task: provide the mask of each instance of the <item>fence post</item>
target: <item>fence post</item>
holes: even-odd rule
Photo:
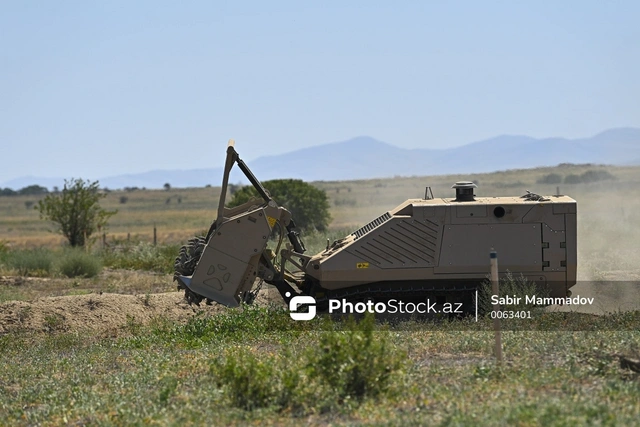
[[[500,304],[493,304],[494,317],[493,321],[495,337],[495,356],[499,365],[502,361],[501,332],[501,323],[497,314],[500,310]],[[491,271],[492,294],[499,297],[499,284],[498,267],[497,252],[493,249],[490,253]]]
[[[106,232],[103,232],[102,238],[103,248],[104,249],[105,249],[107,244],[106,241]]]
[[[156,246],[157,244],[157,232],[156,225],[154,222],[153,235],[153,245]]]

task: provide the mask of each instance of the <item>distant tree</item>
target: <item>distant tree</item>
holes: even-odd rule
[[[567,175],[564,179],[564,183],[567,184],[576,184],[581,183],[583,182],[582,177],[581,175],[573,174],[569,174],[571,175]]]
[[[539,184],[558,184],[562,182],[562,176],[556,173],[552,173],[545,175],[536,181]]]
[[[98,181],[92,182],[79,179],[72,179],[65,182],[64,187],[59,195],[49,194],[43,199],[39,201],[35,207],[40,213],[42,219],[53,221],[58,224],[59,230],[67,239],[72,247],[84,246],[88,238],[98,229],[106,226],[109,218],[118,211],[107,211],[100,207],[99,201],[107,195],[99,191]]]
[[[606,180],[614,180],[615,176],[605,170],[588,170],[581,175],[582,181],[586,183],[601,181]]]
[[[39,195],[48,194],[48,188],[37,185],[30,185],[19,190],[17,194],[24,195]]]
[[[10,188],[2,188],[4,189],[0,189],[0,196],[11,196],[19,194],[14,190]]]
[[[172,188],[171,187],[170,183],[165,183],[163,187],[166,191],[168,191]]]
[[[329,212],[329,205],[326,192],[300,180],[288,179],[266,181],[262,184],[276,201],[276,202],[290,211],[297,226],[301,228],[323,230],[327,228],[331,218]],[[231,207],[237,206],[247,201],[253,197],[259,197],[253,186],[246,186],[239,189],[234,193],[229,205]]]

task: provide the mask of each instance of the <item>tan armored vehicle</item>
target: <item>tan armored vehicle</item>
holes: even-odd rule
[[[412,299],[433,298],[440,304],[455,302],[470,304],[475,290],[486,278],[490,269],[489,254],[493,248],[499,255],[500,271],[524,276],[554,297],[565,297],[576,282],[576,202],[569,197],[557,195],[544,197],[531,193],[521,197],[475,197],[473,182],[459,182],[454,185],[455,198],[434,198],[428,187],[424,199],[410,199],[343,238],[328,245],[322,253],[307,255],[289,211],[277,204],[240,158],[231,141],[228,148],[217,218],[206,236],[193,239],[183,248],[175,261],[175,278],[190,304],[215,301],[230,307],[252,301],[261,281],[275,286],[286,301],[297,295],[313,296],[320,305],[329,299],[344,298],[349,300]],[[224,207],[230,170],[235,162],[240,167],[262,198],[233,208]],[[275,251],[267,247],[272,232],[278,235]]]

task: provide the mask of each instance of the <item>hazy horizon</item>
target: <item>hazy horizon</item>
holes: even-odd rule
[[[640,4],[629,0],[610,5],[595,1],[570,0],[563,2],[506,3],[499,1],[422,2],[409,1],[398,4],[364,1],[305,4],[289,1],[232,3],[195,1],[179,4],[163,1],[91,3],[76,2],[52,3],[19,2],[6,4],[0,17],[2,27],[0,72],[0,144],[3,161],[0,183],[26,175],[51,177],[80,176],[92,179],[155,170],[214,168],[229,137],[244,147],[241,154],[248,160],[365,135],[403,148],[446,149],[502,135],[524,135],[536,138],[584,138],[615,127],[640,127],[640,81],[640,27],[636,25]]]

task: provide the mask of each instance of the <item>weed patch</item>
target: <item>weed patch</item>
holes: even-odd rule
[[[64,253],[58,262],[58,268],[61,274],[69,278],[82,277],[88,278],[97,276],[100,272],[102,268],[100,260],[95,256],[80,250],[69,249]]]
[[[305,348],[298,355],[286,350],[280,355],[257,355],[249,349],[235,349],[228,351],[223,359],[217,359],[212,362],[210,371],[224,391],[231,404],[245,410],[261,408],[287,409],[295,413],[314,411],[322,412],[341,407],[357,406],[367,399],[375,399],[387,394],[394,383],[403,381],[406,353],[389,341],[386,331],[376,331],[374,316],[367,316],[359,322],[350,319],[345,325],[344,331],[324,331],[318,342]]]
[[[367,315],[359,323],[350,318],[346,323],[344,331],[326,332],[321,336],[318,347],[313,347],[308,356],[310,362],[308,366],[311,377],[326,383],[336,394],[337,402],[342,402],[348,399],[355,399],[359,401],[371,397],[376,397],[387,392],[392,382],[392,376],[401,374],[403,366],[402,362],[406,356],[404,352],[390,343],[384,331],[375,331],[375,321],[373,315]]]
[[[514,277],[511,272],[507,272],[505,276],[499,280],[499,297],[511,296],[519,303],[509,304],[509,310],[518,311],[531,311],[537,308],[534,304],[526,302],[526,296],[531,296],[535,295],[543,298],[548,296],[548,291],[539,288],[535,283],[528,280],[522,275]],[[478,311],[485,314],[490,313],[493,309],[493,305],[491,299],[493,295],[492,282],[487,279],[480,284],[478,291]]]
[[[51,251],[44,249],[29,249],[27,250],[21,250],[11,251],[3,255],[5,267],[13,271],[18,275],[23,276],[45,277],[51,275],[54,257]]]
[[[113,268],[154,271],[160,273],[173,273],[173,266],[175,258],[179,251],[179,246],[175,245],[161,245],[155,246],[151,244],[142,242],[135,244],[124,244],[117,247],[104,249],[101,254],[104,265]]]

